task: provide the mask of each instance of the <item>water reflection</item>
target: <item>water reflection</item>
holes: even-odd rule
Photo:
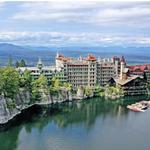
[[[118,116],[118,112],[120,115],[124,115],[127,113],[126,109],[118,104],[107,101],[103,102],[102,100],[96,99],[93,101],[85,101],[80,103],[80,102],[69,104],[65,104],[61,107],[63,107],[62,112],[51,117],[51,118],[58,127],[63,128],[73,124],[79,124],[83,123],[86,128],[91,128],[94,124],[96,120],[97,117],[101,117],[104,120],[107,116],[116,117]],[[59,109],[61,109],[60,107]]]
[[[60,105],[59,104],[44,108],[37,108],[39,109],[36,114],[31,115],[32,111],[21,115],[22,120],[19,120],[20,124],[6,131],[0,132],[0,149],[5,150],[26,149],[22,147],[28,142],[32,142],[28,146],[33,149],[41,149],[40,144],[45,143],[44,139],[45,140],[51,139],[51,145],[54,144],[52,140],[58,140],[55,136],[60,135],[59,140],[64,138],[68,140],[68,138],[70,137],[70,140],[75,138],[76,139],[78,144],[76,148],[82,144],[77,139],[80,139],[80,135],[86,139],[86,134],[92,134],[90,133],[96,134],[94,130],[98,130],[99,133],[103,134],[103,130],[112,128],[111,124],[116,127],[112,130],[117,130],[117,128],[123,128],[130,126],[130,119],[128,115],[132,113],[126,109],[126,105],[131,102],[132,97],[124,99],[118,101],[114,101],[106,100],[99,98],[94,98],[89,100],[83,101],[65,103]],[[140,97],[136,97],[137,101],[143,99]],[[66,146],[72,146],[67,144],[67,143],[63,141]],[[52,145],[49,148],[45,146],[45,149],[49,149]],[[69,143],[74,144],[74,142],[72,141]],[[52,149],[56,148],[56,144]],[[65,150],[65,147],[61,148]],[[28,139],[30,136],[31,140]],[[79,132],[81,134],[76,134]],[[71,137],[70,136],[74,136],[75,137]],[[135,98],[132,99],[135,100]],[[84,142],[86,141],[81,141]]]

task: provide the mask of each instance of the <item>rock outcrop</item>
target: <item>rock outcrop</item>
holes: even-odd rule
[[[45,105],[58,102],[71,101],[73,100],[73,97],[71,92],[65,89],[62,89],[60,90],[58,95],[52,95],[49,93],[47,94],[41,93],[41,101],[35,102],[31,102],[31,94],[27,91],[24,89],[20,89],[20,91],[17,95],[13,102],[13,100],[9,98],[5,98],[2,96],[0,96],[0,124],[5,124],[7,123],[17,115],[20,114],[22,110],[26,109],[34,105]]]
[[[28,104],[30,100],[30,93],[26,91],[22,90],[16,95],[15,102],[13,102],[13,100],[9,98],[5,98],[2,96],[0,96],[0,124],[2,124],[6,123],[10,120],[15,116],[20,113],[21,113],[21,110],[27,108],[29,105]]]

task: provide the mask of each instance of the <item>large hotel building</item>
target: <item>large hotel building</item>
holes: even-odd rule
[[[90,54],[86,57],[84,58],[80,56],[79,58],[74,58],[66,57],[62,55],[57,53],[55,60],[55,66],[44,66],[43,62],[39,59],[39,60],[36,67],[23,67],[17,68],[20,73],[20,76],[26,70],[30,71],[31,74],[34,79],[37,79],[41,74],[45,75],[48,79],[52,79],[52,77],[56,77],[60,79],[60,81],[64,82],[68,82],[72,84],[73,88],[76,89],[80,86],[88,86],[92,88],[94,88],[97,84],[103,87],[107,85],[109,85],[118,86],[122,88],[124,92],[124,95],[142,95],[147,93],[148,92],[147,83],[150,83],[150,65],[143,65],[127,66],[124,57],[100,58],[96,58],[94,55]]]
[[[62,55],[57,53],[55,61],[55,66],[44,66],[44,65],[41,60],[39,60],[36,67],[21,67],[17,69],[21,72],[20,73],[26,70],[29,70],[34,78],[38,78],[41,74],[43,74],[49,79],[50,79],[54,76],[58,77],[61,81],[66,81],[72,84],[74,88],[75,88],[79,86],[88,86],[93,87],[97,84],[102,85],[100,86],[105,86],[112,77],[118,77],[120,73],[120,66],[121,62],[125,62],[123,63],[126,64],[124,57],[100,58],[96,58],[94,55],[90,54],[85,58],[81,57],[81,56],[78,58],[74,58],[66,57]]]
[[[111,77],[114,77],[119,75],[120,71],[120,63],[121,61],[125,61],[123,57],[119,58],[118,57],[99,59],[101,58],[96,58],[96,57],[90,54],[85,58],[82,58],[81,55],[78,59],[65,57],[63,55],[57,54],[56,59],[56,68],[60,68],[64,70],[65,77],[66,75],[67,77],[67,81],[73,85],[75,87],[82,86],[80,85],[93,87],[97,84],[101,84],[99,85],[104,86],[107,84]]]

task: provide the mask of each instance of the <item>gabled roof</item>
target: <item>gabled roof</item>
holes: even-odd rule
[[[63,57],[65,56],[59,54],[56,59],[66,62],[70,61],[72,59],[68,57]]]
[[[140,76],[135,75],[130,77],[129,77],[126,79],[114,78],[114,80],[117,84],[122,85],[124,85],[138,78],[140,78]]]
[[[150,70],[150,64],[143,64],[145,65],[141,65],[129,66],[128,67],[131,71],[135,71],[138,70],[144,72],[146,70]]]

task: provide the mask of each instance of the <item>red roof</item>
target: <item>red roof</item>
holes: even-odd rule
[[[145,70],[149,70],[150,68],[150,64],[146,64],[142,65],[138,65],[132,66],[128,66],[131,71],[135,71],[138,70],[144,72]]]
[[[63,55],[59,55],[57,59],[60,60],[61,60],[65,62],[70,61],[72,59],[68,57],[64,57]]]
[[[96,61],[96,57],[94,55],[90,54],[89,54],[87,58],[88,61]]]

